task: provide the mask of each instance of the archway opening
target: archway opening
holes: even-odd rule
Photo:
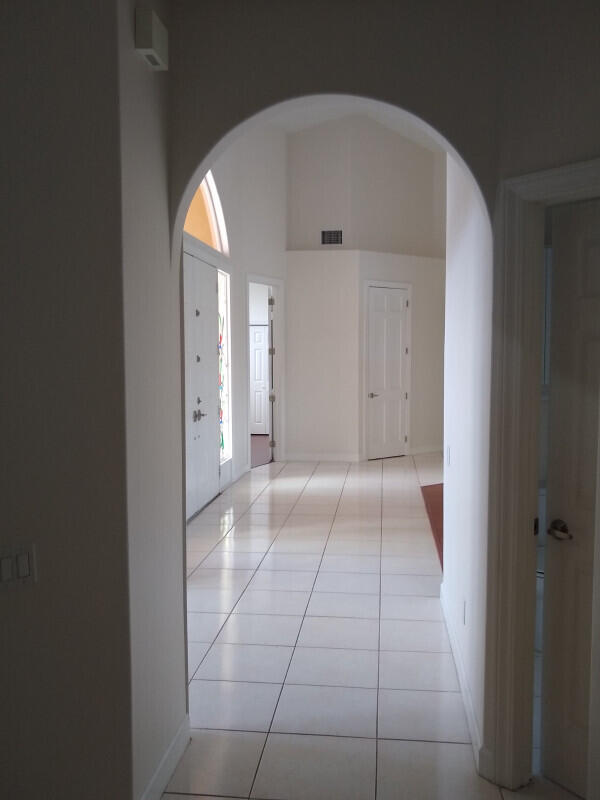
[[[381,608],[403,606],[402,614],[427,613],[423,609],[440,593],[436,569],[421,528],[428,529],[418,463],[422,474],[444,462],[444,576],[441,591],[442,618],[385,618],[377,610],[377,627],[401,628],[400,622],[445,624],[456,660],[456,683],[464,697],[468,734],[477,757],[483,746],[490,362],[491,361],[492,245],[490,220],[481,193],[467,167],[444,138],[410,113],[367,99],[326,95],[289,101],[260,113],[229,133],[197,169],[176,213],[174,247],[181,243],[180,225],[209,166],[223,202],[230,238],[233,376],[233,482],[204,516],[217,525],[204,537],[202,521],[194,523],[191,538],[211,545],[193,565],[190,583],[193,599],[202,596],[195,590],[216,579],[215,569],[231,589],[231,607],[209,643],[187,636],[197,647],[190,672],[190,708],[206,707],[209,677],[220,652],[247,646],[291,648],[289,670],[309,647],[301,632],[315,624],[309,620],[347,618],[330,610],[326,615],[310,612],[324,600],[319,595],[378,595]],[[281,452],[262,477],[248,472],[247,284],[256,277],[279,283],[286,360],[279,394],[281,426],[275,437]],[[370,414],[377,387],[368,382],[377,362],[378,348],[368,349],[383,313],[383,326],[402,333],[402,350],[412,357],[395,364],[398,373],[407,372],[412,380],[401,389],[408,396],[399,405],[406,427],[396,430],[405,452],[371,452],[369,438],[382,414]],[[422,164],[420,188],[403,198],[390,192],[387,202],[374,208],[362,200],[353,208],[351,199],[362,198],[355,177],[370,191],[374,182],[381,196],[390,161],[384,160],[374,181],[374,162],[360,158],[382,154],[383,143],[400,152],[405,175]],[[441,283],[432,278],[436,256],[420,249],[418,215],[411,216],[424,195],[433,217],[439,196],[431,187],[442,185],[444,262],[440,305],[424,310]],[[325,215],[323,205],[336,206],[332,195],[306,192],[302,207],[298,204],[302,180],[310,173],[313,189],[341,151],[353,168],[363,163],[363,174],[346,174],[348,216]],[[301,617],[291,644],[270,640],[260,616]],[[302,225],[323,199],[318,226],[312,223],[312,234],[338,234],[341,244],[331,244],[332,238],[302,240]],[[284,593],[307,594],[301,613],[292,603],[290,614],[272,612],[276,600],[283,604]],[[435,393],[422,388],[435,372],[443,384],[436,397],[438,410],[427,418],[427,405]],[[379,677],[373,689],[391,691],[447,691],[439,687],[381,685]],[[396,220],[370,239],[365,225],[359,236],[360,219],[373,229],[373,217]],[[190,633],[210,611],[199,602],[190,604]],[[306,538],[285,534],[302,515],[313,535]],[[302,155],[315,150],[313,138],[325,143],[311,173]],[[272,679],[279,689],[271,719],[286,696],[285,676]],[[255,617],[260,634],[239,631],[243,616]],[[431,464],[421,458],[431,452],[432,419],[440,427]],[[371,579],[353,577],[378,575],[377,593],[356,589],[374,584]],[[366,534],[379,521],[379,544]],[[278,179],[277,161],[285,165],[286,182]],[[397,244],[390,232],[402,230],[405,244]],[[377,676],[382,676],[382,649],[378,645]],[[290,209],[297,209],[294,230],[290,229]],[[436,357],[430,340],[442,340]],[[282,565],[311,565],[305,569],[283,569]],[[393,316],[408,307],[412,318]],[[243,642],[239,637],[258,636],[261,641]],[[304,589],[302,571],[313,575]],[[255,520],[264,514],[261,537]],[[388,364],[400,339],[383,359]],[[434,168],[443,162],[443,180]],[[295,189],[288,184],[290,175],[296,175]],[[405,610],[411,601],[420,611]],[[346,519],[359,521],[352,530]]]

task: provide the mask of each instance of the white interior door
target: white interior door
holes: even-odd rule
[[[218,388],[218,327],[217,276],[215,268],[190,254],[184,252],[183,262],[184,278],[185,420],[186,458],[186,517],[190,518],[219,493],[219,471],[220,453],[219,449]]]
[[[269,415],[269,356],[268,352],[269,344],[269,325],[250,325],[250,409],[251,417],[250,434],[270,434]]]
[[[553,275],[550,363],[550,424],[548,466],[548,522],[561,518],[570,530],[562,539],[548,535],[546,550],[542,706],[542,769],[546,776],[585,798],[588,751],[594,535],[597,497],[598,398],[600,365],[600,200],[555,208],[552,214]]]
[[[375,287],[368,287],[367,405],[367,455],[369,459],[405,455],[407,444],[406,413],[408,394],[409,359],[408,348],[408,289]]]

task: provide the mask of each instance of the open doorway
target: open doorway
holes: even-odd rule
[[[273,361],[275,350],[272,310],[274,301],[272,287],[267,284],[250,281],[248,286],[249,384],[249,424],[250,446],[250,464],[252,468],[267,464],[273,460],[274,400]]]
[[[361,737],[377,740],[378,662],[405,659],[388,653],[425,653],[414,657],[421,662],[443,662],[447,680],[384,685],[383,691],[430,692],[433,706],[451,697],[455,752],[481,751],[481,703],[468,694],[470,683],[480,683],[485,663],[480,655],[484,634],[485,550],[481,535],[487,490],[490,312],[490,224],[476,187],[464,167],[432,134],[399,132],[389,120],[372,119],[363,100],[344,98],[331,121],[329,109],[317,108],[309,129],[288,117],[221,154],[213,166],[224,201],[233,249],[231,273],[235,397],[241,384],[254,398],[233,410],[237,430],[249,420],[257,425],[244,430],[246,454],[253,436],[269,437],[276,461],[246,475],[236,472],[236,482],[187,527],[190,715],[194,729],[275,733],[271,728],[281,698],[287,699],[286,669],[271,672],[273,686],[260,709],[260,719],[242,720],[240,714],[266,673],[241,663],[249,648],[264,648],[266,670],[276,649],[298,660],[317,645],[298,639],[300,628],[320,625],[314,619],[328,618],[331,632],[321,646],[322,672],[307,684],[321,695],[331,687],[370,691]],[[408,415],[408,398],[399,396],[389,415],[397,415],[394,448],[368,461],[366,417],[369,387],[364,378],[367,282],[399,297],[400,339],[377,350],[389,364],[415,375],[392,390],[413,394],[414,414]],[[423,499],[425,486],[442,484],[441,456],[444,426],[446,431],[451,502],[445,511],[451,533],[440,600],[441,571]],[[382,181],[363,181],[360,174],[320,168],[342,149],[332,139],[352,145],[366,173],[378,168]],[[332,211],[348,182],[356,182],[361,200],[342,222],[350,246],[339,248],[325,235],[345,212],[344,204]],[[274,417],[264,407],[265,385],[279,402],[283,371],[270,360],[285,349],[286,399]],[[275,300],[276,342],[269,316],[251,314],[252,284],[260,284],[263,298]],[[369,675],[344,677],[335,650],[356,650]],[[450,386],[446,425],[443,420],[444,333],[445,308],[450,310],[446,356],[457,386]],[[281,729],[289,735],[323,734],[314,717],[303,730]],[[353,703],[343,702],[340,712],[347,732]],[[410,353],[408,310],[415,326],[415,354]],[[443,734],[424,728],[419,740],[424,745]],[[452,270],[452,291],[445,295],[445,260]],[[420,191],[409,191],[398,175],[407,173]],[[284,631],[264,617],[288,616]],[[387,644],[378,636],[380,616],[389,632]],[[466,762],[465,780],[477,782],[472,763]],[[353,635],[357,619],[366,631],[362,642]],[[337,184],[329,193],[320,190],[322,177]],[[410,224],[405,219],[417,205],[421,216]],[[266,236],[263,227],[276,220],[280,227]],[[264,367],[251,375],[250,355]],[[285,285],[285,327],[279,324]],[[454,211],[446,226],[446,196]],[[403,731],[395,727],[392,739],[404,741]],[[474,567],[465,575],[465,551]],[[404,201],[401,231],[398,222],[400,200]],[[264,328],[250,344],[253,326]],[[372,165],[371,153],[388,154]],[[418,457],[434,452],[434,464]],[[370,766],[359,778],[371,782]],[[391,306],[389,330],[397,326]],[[464,710],[458,687],[466,688]],[[260,750],[252,774],[259,775]],[[325,733],[344,739],[338,728]],[[242,300],[240,283],[249,286]]]

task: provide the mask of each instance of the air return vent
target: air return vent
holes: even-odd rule
[[[321,245],[342,245],[342,230],[321,230]]]

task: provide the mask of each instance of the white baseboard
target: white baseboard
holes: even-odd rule
[[[173,773],[190,740],[190,723],[189,716],[186,714],[175,736],[167,749],[145,791],[141,796],[140,800],[160,800]]]
[[[360,461],[358,452],[350,453],[286,453],[285,461],[305,461],[312,462],[316,461],[325,462],[356,462]]]
[[[456,667],[465,709],[477,771],[480,772],[482,767],[485,766],[481,763],[482,749],[482,739],[479,725],[474,712],[471,690],[468,681],[463,658],[454,627],[446,608],[443,583],[440,589],[440,599]]]

